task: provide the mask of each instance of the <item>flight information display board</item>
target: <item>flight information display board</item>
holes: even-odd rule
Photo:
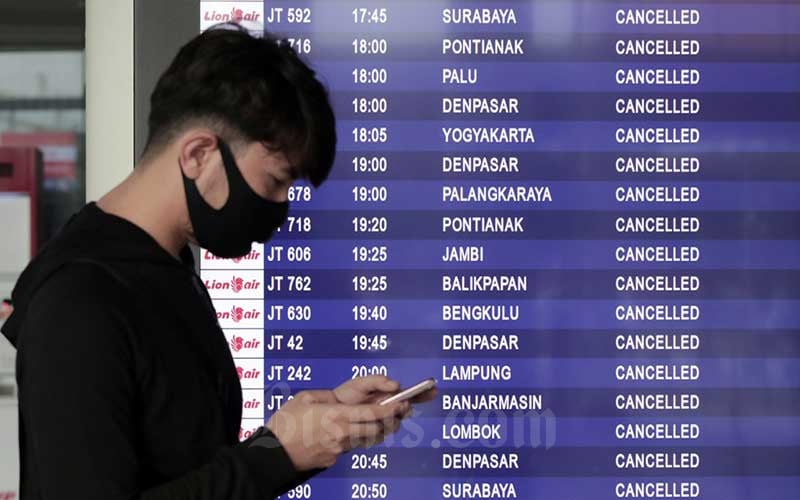
[[[285,37],[327,84],[338,120],[339,152],[330,179],[317,191],[301,185],[292,188],[290,218],[274,241],[239,260],[221,260],[203,251],[202,270],[239,369],[245,397],[242,438],[259,426],[292,394],[307,388],[331,387],[351,377],[382,372],[408,385],[430,376],[437,377],[441,394],[378,448],[353,452],[288,497],[327,499],[544,498],[563,499],[672,498],[796,500],[800,495],[800,6],[797,1],[588,1],[295,0],[255,2],[201,2],[201,29],[230,20]]]

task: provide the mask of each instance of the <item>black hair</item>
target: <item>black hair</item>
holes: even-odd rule
[[[315,73],[297,54],[286,41],[278,39],[265,32],[263,37],[255,37],[236,24],[217,25],[197,36],[182,47],[166,71],[161,75],[152,94],[148,122],[149,130],[145,156],[167,145],[189,126],[200,124],[210,127],[227,142],[260,141],[271,149],[283,152],[300,177],[306,178],[316,187],[326,179],[335,158],[336,139],[335,120],[326,89],[316,77]]]

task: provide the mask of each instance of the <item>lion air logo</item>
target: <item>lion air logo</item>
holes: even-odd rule
[[[229,270],[233,268],[250,269],[263,269],[263,262],[264,258],[263,249],[263,244],[255,244],[248,253],[242,256],[234,258],[224,258],[216,255],[207,250],[202,250],[201,265],[201,269],[220,269]]]
[[[244,343],[244,339],[242,337],[238,336],[233,336],[230,342],[231,349],[235,352],[240,352],[243,347]]]
[[[233,276],[230,283],[232,291],[236,293],[238,293],[242,290],[244,286],[244,282],[242,278],[240,277]]]
[[[244,372],[242,367],[238,366],[237,367],[236,369],[238,377],[241,380],[243,377]]]
[[[236,306],[234,306],[231,310],[231,318],[233,321],[237,323],[241,321],[243,317],[244,312],[242,307]]]
[[[228,22],[241,23],[246,21],[251,22],[255,22],[260,21],[261,16],[261,12],[257,10],[253,10],[246,12],[242,9],[234,6],[228,11],[218,11],[214,9],[209,10],[204,13],[204,21],[213,22]]]

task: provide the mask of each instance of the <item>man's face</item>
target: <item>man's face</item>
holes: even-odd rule
[[[243,177],[252,190],[262,198],[277,202],[282,202],[288,200],[288,192],[296,177],[285,153],[269,150],[262,142],[251,142],[231,150]],[[199,161],[200,167],[196,180],[198,188],[209,205],[215,208],[221,208],[227,202],[229,190],[225,170],[219,149],[215,148]]]

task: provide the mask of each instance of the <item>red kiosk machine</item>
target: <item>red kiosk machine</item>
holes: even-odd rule
[[[0,147],[0,300],[9,296],[18,277],[43,240],[43,213],[42,209],[43,161],[41,151],[32,147]],[[18,465],[17,458],[17,409],[14,370],[15,351],[5,339],[0,336],[0,425],[4,430],[0,436],[0,500],[17,498]]]
[[[43,167],[42,153],[34,147],[12,147],[0,146],[0,223],[2,230],[0,237],[3,243],[0,252],[0,272],[5,272],[9,264],[8,257],[12,257],[15,265],[19,257],[24,255],[25,263],[35,252],[43,237],[42,205]]]

